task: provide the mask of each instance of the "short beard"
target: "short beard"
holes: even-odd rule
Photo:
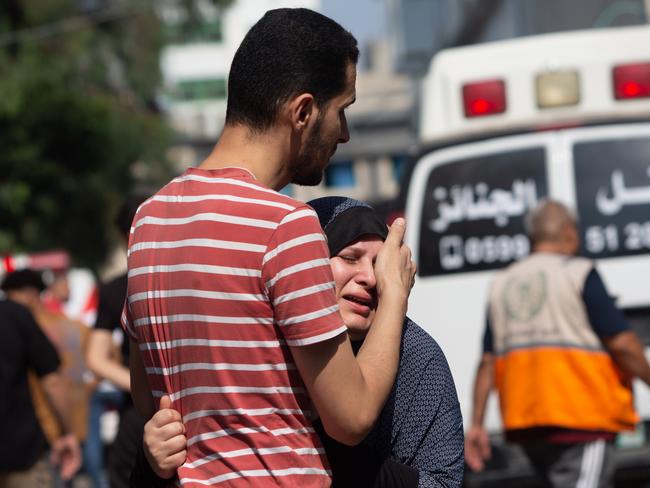
[[[321,134],[322,118],[323,113],[321,110],[310,135],[301,153],[297,156],[290,169],[291,173],[291,182],[297,185],[304,186],[316,186],[322,181],[324,168],[318,161],[322,161],[322,155],[330,149],[320,141]]]

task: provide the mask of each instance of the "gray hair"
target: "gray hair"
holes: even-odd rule
[[[563,229],[568,225],[576,226],[576,219],[574,213],[565,205],[557,201],[549,199],[541,199],[537,206],[528,212],[525,218],[525,229],[532,243],[537,244],[543,242],[555,242],[560,239]]]

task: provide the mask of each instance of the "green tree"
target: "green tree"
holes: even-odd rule
[[[3,0],[0,6],[0,254],[62,248],[70,252],[76,264],[96,268],[106,258],[113,236],[111,214],[122,199],[138,185],[156,188],[169,177],[170,171],[163,156],[172,136],[156,107],[156,94],[160,85],[159,56],[166,31],[153,7],[156,2],[139,0]],[[184,0],[179,3],[193,14],[187,16],[187,23],[196,22],[194,2]],[[230,1],[209,2],[223,9]],[[133,170],[137,161],[140,181],[136,181]]]

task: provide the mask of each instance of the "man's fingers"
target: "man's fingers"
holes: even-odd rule
[[[485,460],[490,458],[491,456],[491,446],[488,439],[484,439],[482,443],[481,441],[480,448],[480,453],[481,457]]]
[[[176,453],[186,449],[187,442],[185,436],[179,435],[166,441],[165,444],[166,451],[170,453]]]
[[[476,461],[475,460],[476,456],[475,455],[474,450],[470,442],[467,442],[465,448],[465,459],[468,466],[473,470],[475,470]]]
[[[474,471],[479,471],[483,470],[484,466],[484,459],[480,453],[481,449],[479,442],[473,442],[471,441],[466,444],[466,456],[465,454],[467,465]]]
[[[470,468],[474,471],[482,471],[484,467],[484,463],[477,457],[472,457],[467,459],[467,463]]]
[[[179,412],[173,409],[169,408],[165,408],[156,412],[150,421],[145,424],[145,429],[150,428],[156,429],[157,428],[161,428],[167,425],[175,422],[182,423],[182,417]]]
[[[165,462],[167,469],[175,469],[181,466],[185,462],[187,455],[186,449],[168,457]]]
[[[466,434],[465,451],[465,458],[468,466],[474,471],[482,471],[485,467],[485,461],[489,459],[491,455],[491,449],[489,437],[483,429],[477,428],[473,428]]]
[[[405,233],[406,223],[403,218],[397,218],[390,227],[389,230],[388,235],[386,239],[386,243],[390,243],[398,247],[402,244]]]
[[[185,429],[184,425],[180,422],[175,421],[168,423],[162,423],[151,430],[145,438],[145,442],[153,444],[158,441],[166,441],[175,437],[180,436],[184,437]]]
[[[166,395],[165,395],[161,397],[159,406],[159,410],[168,409],[170,409],[172,404],[170,396]]]
[[[61,463],[60,474],[61,478],[65,481],[71,480],[80,468],[81,463],[77,460],[70,457],[64,457]]]
[[[81,466],[81,453],[78,448],[72,443],[68,442],[63,448],[62,452],[60,452],[59,463],[60,469],[59,471],[61,476],[64,481],[70,480],[77,472]]]

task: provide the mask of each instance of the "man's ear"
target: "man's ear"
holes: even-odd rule
[[[288,105],[289,115],[292,127],[296,130],[299,131],[303,130],[308,124],[311,119],[316,117],[316,107],[314,97],[309,93],[304,93],[297,96],[290,101]]]

